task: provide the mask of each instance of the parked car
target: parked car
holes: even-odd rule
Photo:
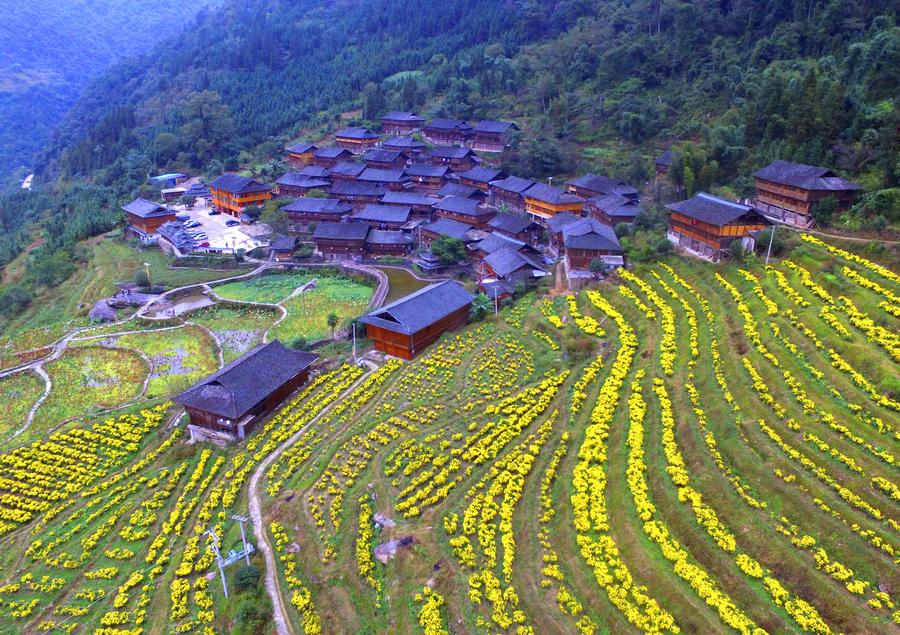
[[[208,215],[211,216],[219,215],[221,212],[214,208],[212,208],[208,211]]]
[[[187,228],[193,228],[200,227],[201,224],[197,221],[192,221],[185,222],[184,227]]]
[[[191,220],[190,219],[190,215],[187,213],[177,213],[176,216],[176,220],[179,221],[183,222]]]
[[[225,225],[228,227],[231,227],[240,225],[240,222],[234,219],[229,219],[231,220],[226,221]]]

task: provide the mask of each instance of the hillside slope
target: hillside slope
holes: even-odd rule
[[[211,0],[104,0],[100,2],[81,0],[47,0],[37,3],[0,1],[4,18],[0,25],[0,38],[3,42],[0,52],[0,177],[16,167],[29,165],[33,154],[46,143],[53,128],[79,97],[84,86],[116,60],[146,51],[159,41],[179,32],[184,24],[191,21],[199,8],[212,4]]]

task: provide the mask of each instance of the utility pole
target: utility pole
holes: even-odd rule
[[[356,333],[356,323],[354,320],[352,323],[352,329],[353,349],[352,347],[354,365],[358,364],[357,363],[357,356]]]
[[[250,563],[249,558],[249,553],[246,540],[244,523],[250,520],[248,517],[239,515],[233,515],[231,520],[239,521],[240,525],[242,544],[246,563],[249,567]]]
[[[207,535],[211,538],[213,543],[211,547],[216,558],[217,564],[219,569],[225,597],[228,598],[228,593],[226,577],[224,571],[224,564],[219,549],[219,541],[214,529],[209,529],[202,535]],[[242,534],[243,532],[243,523],[242,525]]]
[[[776,229],[776,225],[773,224],[771,227],[772,230],[770,234],[770,240],[768,246],[765,262],[765,265],[768,265],[770,257],[773,240]]]

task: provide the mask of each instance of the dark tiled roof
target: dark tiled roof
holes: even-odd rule
[[[296,241],[295,237],[279,235],[270,243],[270,251],[293,251],[296,245]]]
[[[503,247],[491,253],[484,258],[484,262],[489,265],[496,274],[503,277],[507,276],[522,268],[530,268],[534,270],[545,271],[544,267],[540,263],[510,247]]]
[[[481,216],[492,213],[491,211],[481,207],[479,201],[474,199],[451,196],[441,200],[434,205],[434,209],[474,217]]]
[[[349,181],[343,180],[338,180],[333,183],[330,191],[333,196],[374,196],[379,197],[383,195],[385,190],[381,187],[369,182]]]
[[[287,173],[281,177],[276,182],[280,185],[315,188],[328,186],[328,182],[320,178],[314,177],[300,173],[294,172],[292,173]]]
[[[562,212],[554,216],[546,221],[547,225],[553,233],[558,233],[562,231],[564,227],[579,220],[579,217],[569,212]]]
[[[367,128],[361,127],[349,127],[338,131],[334,134],[336,138],[345,138],[357,140],[367,140],[380,138],[377,134]]]
[[[416,333],[464,307],[469,306],[474,298],[462,285],[455,281],[449,280],[427,286],[393,303],[369,313],[361,319],[363,323],[410,335]]]
[[[638,191],[633,187],[621,181],[606,176],[589,173],[566,182],[566,184],[579,187],[601,195],[612,193],[616,193],[628,196],[629,195],[633,196],[638,194]]]
[[[692,198],[687,200],[665,206],[671,210],[700,221],[718,226],[722,226],[732,222],[747,213],[753,211],[752,207],[712,195],[705,192],[700,192]]]
[[[232,174],[224,174],[213,181],[209,187],[236,194],[245,194],[269,191],[271,187],[248,177]]]
[[[368,221],[388,223],[407,223],[411,210],[407,207],[384,205],[367,204],[363,209],[351,215],[353,220]]]
[[[445,131],[452,131],[467,132],[472,130],[472,126],[461,120],[438,118],[436,118],[426,125],[426,129],[429,129]]]
[[[602,197],[596,197],[589,200],[592,204],[605,213],[610,216],[625,216],[623,217],[636,216],[642,209],[633,200],[616,193],[612,193]]]
[[[502,175],[502,171],[498,169],[482,166],[477,166],[458,175],[460,178],[464,178],[478,182],[488,183],[496,179]]]
[[[322,222],[317,225],[313,235],[314,240],[320,239],[335,240],[365,240],[369,230],[368,224],[362,223],[346,223]]]
[[[287,349],[278,339],[269,343],[258,346],[196,385],[178,395],[174,400],[180,404],[235,421],[240,419],[266,398],[308,367],[319,357],[315,354]]]
[[[330,173],[332,176],[337,175],[353,177],[356,177],[360,175],[366,167],[364,164],[348,161],[342,161],[337,163],[331,168]]]
[[[352,153],[347,149],[335,146],[329,146],[327,147],[318,148],[315,153],[315,157],[320,158],[337,158],[341,156],[352,156]]]
[[[838,191],[863,189],[858,185],[840,178],[827,168],[802,164],[777,159],[765,167],[753,173],[754,177],[773,182],[810,190],[821,190]]]
[[[301,154],[316,150],[318,147],[310,143],[305,142],[301,142],[287,147],[285,149],[288,153]]]
[[[415,177],[444,177],[447,173],[449,169],[446,165],[435,165],[414,163],[407,166],[405,170],[408,175]]]
[[[297,198],[292,202],[282,208],[286,212],[321,213],[325,214],[344,213],[348,213],[352,211],[352,207],[344,203],[337,199],[323,198],[305,198]]]
[[[673,162],[674,158],[674,153],[670,150],[666,150],[660,155],[655,159],[655,164],[661,166],[671,166]]]
[[[174,245],[181,251],[191,251],[196,246],[196,241],[191,236],[187,234],[182,222],[174,221],[170,221],[161,225],[158,230],[159,235],[165,238]]]
[[[440,217],[433,222],[419,227],[425,230],[437,234],[461,240],[465,238],[468,231],[472,229],[472,226],[452,219]]]
[[[490,185],[493,188],[497,188],[506,191],[522,194],[536,183],[535,181],[515,176],[506,177],[508,178],[492,181]]]
[[[583,201],[581,197],[556,187],[541,183],[537,183],[527,190],[526,197],[533,198],[547,203],[556,204],[575,203]]]
[[[299,174],[312,178],[324,179],[330,177],[330,172],[328,168],[316,165],[307,165],[300,170]]]
[[[414,112],[408,112],[395,111],[385,114],[381,119],[382,121],[395,122],[419,123],[423,123],[425,119],[421,116]]]
[[[562,231],[563,235],[564,245],[568,248],[600,250],[621,250],[619,242],[612,227],[591,218],[583,218],[564,227]]]
[[[412,240],[401,231],[376,230],[371,229],[366,239],[366,243],[372,244],[389,245],[408,245]]]
[[[137,198],[122,207],[125,211],[142,218],[155,218],[175,215],[175,211],[163,205],[141,198]]]
[[[366,168],[358,177],[359,181],[364,181],[378,183],[398,183],[409,179],[403,170],[378,169],[374,168]]]
[[[196,183],[192,185],[186,190],[185,195],[189,196],[193,196],[196,198],[204,197],[208,199],[211,195],[209,188],[206,184],[202,183]]]
[[[530,218],[508,213],[498,213],[489,223],[490,227],[507,232],[511,234],[517,234],[527,229],[536,223]]]
[[[518,250],[525,246],[525,243],[520,241],[498,233],[490,233],[487,237],[471,245],[471,249],[479,250],[489,254],[497,251],[501,249],[512,248],[510,249]]]
[[[405,205],[409,206],[414,205],[432,205],[436,201],[423,194],[411,192],[387,190],[381,200],[382,204],[399,205]]]
[[[450,146],[437,146],[428,151],[428,155],[432,157],[451,159],[461,159],[472,155],[475,153],[469,148]]]
[[[400,151],[381,148],[371,148],[364,153],[363,158],[364,161],[382,162],[392,163],[401,158],[402,154]]]
[[[494,300],[506,294],[512,295],[514,292],[514,286],[510,283],[500,280],[484,280],[478,283],[484,293],[490,298]]]
[[[388,139],[382,143],[382,147],[394,149],[425,149],[426,144],[413,138],[404,136],[399,136]]]
[[[492,133],[501,134],[513,129],[519,130],[517,125],[513,122],[489,120],[482,120],[477,123],[474,128],[475,132]]]
[[[469,198],[482,192],[479,189],[474,187],[457,183],[447,183],[437,191],[436,195],[442,197],[450,197]]]

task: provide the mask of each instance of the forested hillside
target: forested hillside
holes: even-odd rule
[[[32,157],[47,141],[53,128],[79,97],[84,86],[116,60],[148,50],[156,43],[180,31],[184,24],[191,21],[199,8],[213,3],[209,0],[45,0],[39,2],[17,2],[5,0],[1,3],[3,19],[0,23],[0,135],[0,178],[19,166],[30,166]]]

